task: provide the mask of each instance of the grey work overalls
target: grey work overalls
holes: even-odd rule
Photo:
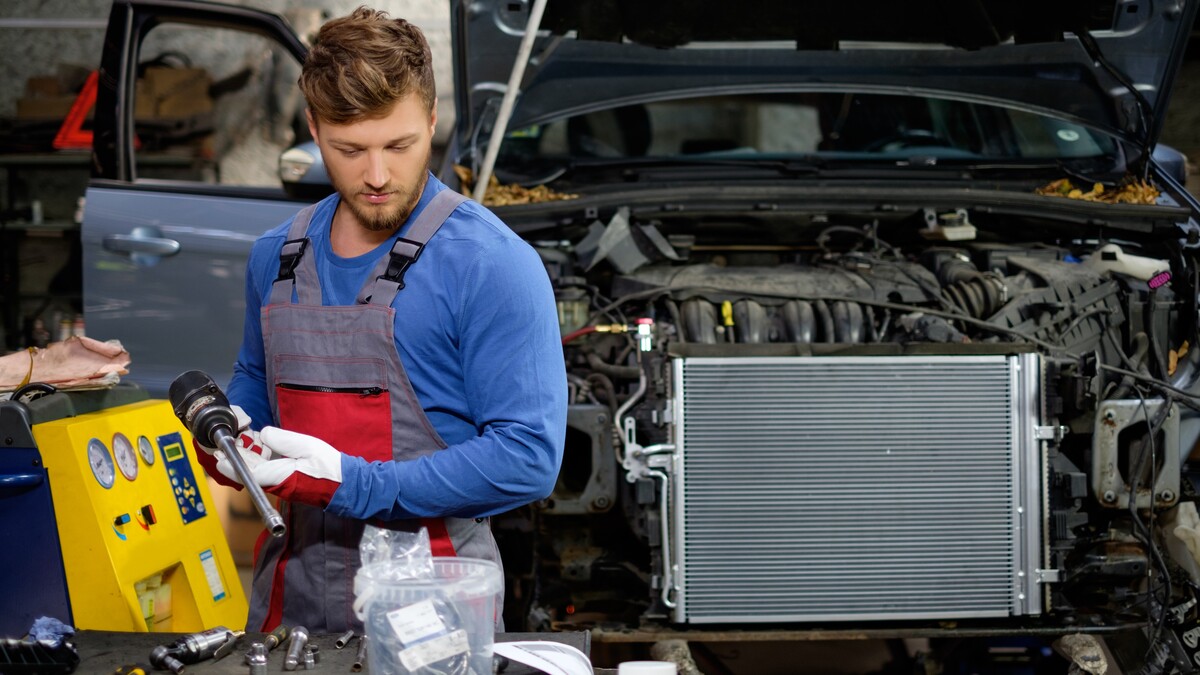
[[[314,256],[304,254],[309,242],[308,230],[315,205],[302,210],[294,220],[280,255],[281,270],[261,315],[267,384],[274,417],[280,427],[321,438],[343,452],[373,461],[410,460],[446,448],[421,407],[397,353],[393,330],[395,325],[392,301],[404,286],[403,275],[435,232],[466,197],[448,189],[436,195],[377,265],[352,306],[323,306]],[[353,577],[360,566],[359,543],[366,521],[343,518],[306,504],[281,502],[281,512],[289,527],[283,538],[260,537],[256,556],[247,631],[269,631],[281,624],[306,627],[312,633],[336,633],[363,627],[353,613]],[[378,526],[412,530],[423,524],[429,529],[434,555],[459,555],[501,562],[488,519],[447,518],[371,523]]]

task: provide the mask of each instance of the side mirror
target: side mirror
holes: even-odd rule
[[[1159,143],[1155,147],[1152,153],[1152,162],[1159,167],[1161,171],[1175,180],[1181,185],[1185,185],[1187,181],[1187,161],[1183,153],[1169,146]]]
[[[333,193],[333,187],[323,162],[319,148],[315,142],[307,141],[291,148],[282,153],[279,160],[278,174],[285,192],[293,198],[314,201]]]

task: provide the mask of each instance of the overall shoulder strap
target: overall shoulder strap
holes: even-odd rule
[[[310,244],[307,231],[317,205],[313,204],[303,209],[295,216],[280,254],[280,266],[278,274],[272,285],[269,304],[290,304],[293,288],[296,292],[298,304],[321,306],[322,299],[313,256],[304,256]],[[299,283],[295,273],[300,268]]]
[[[390,252],[379,261],[368,280],[359,293],[357,302],[390,306],[396,295],[404,286],[403,277],[408,268],[417,260],[424,247],[445,221],[461,203],[467,200],[465,196],[451,189],[445,189],[437,194],[419,215],[404,237],[398,237]]]

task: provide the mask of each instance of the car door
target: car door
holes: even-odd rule
[[[241,336],[244,311],[244,269],[252,242],[263,232],[283,222],[305,204],[286,195],[277,176],[278,155],[294,141],[302,104],[294,82],[306,49],[285,18],[248,8],[177,1],[119,0],[113,3],[100,67],[93,130],[93,177],[86,192],[82,220],[84,314],[89,337],[120,340],[133,358],[127,378],[161,396],[178,373],[195,368],[208,372],[220,385],[229,383]]]

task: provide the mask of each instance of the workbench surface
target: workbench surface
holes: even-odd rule
[[[167,633],[134,633],[82,630],[73,637],[80,659],[76,673],[91,675],[108,675],[121,666],[140,665],[150,674],[149,653],[155,646],[172,642],[181,634]],[[313,635],[309,642],[319,645],[320,660],[313,673],[331,675],[349,673],[356,657],[357,637],[345,649],[337,650],[334,644],[339,635]],[[230,655],[218,661],[209,661],[186,665],[184,673],[246,675],[249,670],[243,658],[251,643],[263,640],[264,633],[246,633]],[[563,633],[509,633],[497,634],[496,641],[547,640],[568,644],[590,655],[590,632],[567,632]],[[283,673],[284,647],[270,652],[268,673]],[[519,675],[536,672],[518,664],[513,664],[504,671],[504,675]],[[293,672],[306,673],[301,664],[301,669]],[[369,665],[364,672],[370,672]]]

